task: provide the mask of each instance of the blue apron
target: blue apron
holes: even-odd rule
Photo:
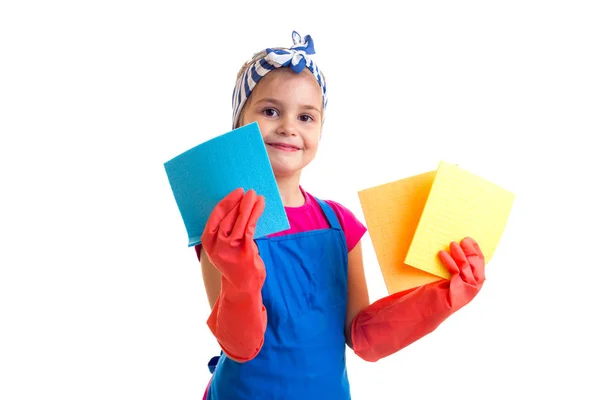
[[[268,324],[262,349],[254,359],[245,363],[238,363],[224,355],[211,359],[213,374],[207,396],[207,400],[267,400],[271,399],[300,400],[310,399],[345,400],[351,399],[346,368],[344,327],[345,323],[347,299],[347,278],[348,252],[344,233],[332,208],[322,200],[317,200],[328,220],[330,228],[256,240],[260,255],[265,264],[267,277],[262,290],[263,302],[267,310]]]

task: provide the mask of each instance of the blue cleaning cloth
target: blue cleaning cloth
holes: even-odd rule
[[[255,239],[289,229],[289,224],[258,124],[255,122],[221,135],[192,148],[168,161],[164,165],[168,179],[188,235],[188,247],[199,244],[208,218],[217,203],[236,188],[253,189],[265,198],[265,209],[256,226]]]

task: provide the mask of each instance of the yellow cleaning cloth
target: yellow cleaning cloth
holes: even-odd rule
[[[459,241],[467,235],[478,241],[487,263],[493,256],[505,227],[514,199],[514,194],[493,183],[451,164],[441,161],[437,170],[359,191],[359,197],[371,239],[389,293],[394,293],[448,277],[449,273],[442,265],[437,255],[440,250],[447,249],[451,241]]]

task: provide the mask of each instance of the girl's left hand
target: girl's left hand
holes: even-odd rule
[[[479,292],[485,280],[484,265],[485,267],[485,258],[477,242],[473,238],[465,237],[460,243],[454,242],[450,242],[449,251],[443,250],[438,254],[441,261],[451,274],[449,292],[449,301],[452,309],[457,310],[470,302]]]

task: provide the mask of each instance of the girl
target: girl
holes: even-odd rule
[[[212,366],[213,375],[205,394],[207,400],[272,399],[314,399],[343,400],[351,399],[344,350],[347,344],[360,358],[373,362],[394,353],[431,332],[443,321],[474,298],[484,282],[484,257],[476,242],[469,238],[450,243],[448,251],[440,250],[439,257],[451,274],[451,280],[443,280],[391,295],[370,305],[364,272],[360,240],[367,229],[348,209],[336,202],[318,199],[303,189],[300,183],[301,172],[314,158],[319,144],[327,100],[325,78],[309,56],[314,53],[312,38],[293,32],[294,45],[287,49],[268,49],[257,54],[240,69],[233,97],[233,128],[256,121],[259,125],[291,227],[285,232],[254,240],[255,227],[264,207],[264,198],[253,191],[235,190],[218,203],[209,218],[202,237],[202,246],[196,246],[211,311],[207,323],[223,351]]]

